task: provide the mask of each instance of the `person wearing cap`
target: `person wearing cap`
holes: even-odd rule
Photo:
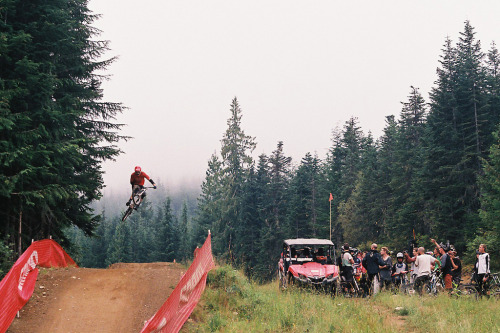
[[[348,243],[345,243],[343,247],[342,262],[342,274],[344,278],[346,283],[345,286],[346,291],[350,290],[352,288],[353,278],[353,268],[354,260],[350,252],[350,248]]]
[[[134,173],[132,173],[130,179],[130,183],[132,187],[132,193],[129,199],[126,203],[126,206],[129,206],[132,200],[132,198],[135,192],[138,191],[144,187],[145,179],[147,179],[153,186],[155,190],[157,188],[155,182],[144,172],[142,170],[140,166],[136,166],[134,170]],[[137,209],[137,208],[145,197],[147,193],[144,193],[141,197],[140,202],[135,208]]]
[[[400,252],[396,254],[397,262],[392,267],[392,273],[393,281],[395,286],[398,287],[403,283],[405,274],[407,273],[407,264],[403,262],[404,257],[403,253]]]
[[[461,283],[462,277],[462,266],[460,258],[457,255],[457,251],[453,247],[449,253],[450,259],[451,257],[452,271],[452,279],[457,285]]]

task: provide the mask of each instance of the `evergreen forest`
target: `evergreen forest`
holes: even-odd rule
[[[332,130],[330,148],[325,157],[310,152],[297,161],[286,155],[286,142],[278,141],[272,153],[256,156],[257,139],[243,130],[243,108],[236,96],[230,103],[226,131],[222,134],[221,145],[207,162],[206,176],[199,189],[173,193],[168,191],[151,193],[140,208],[125,222],[121,222],[126,198],[103,198],[103,162],[114,159],[122,153],[118,142],[130,139],[120,134],[121,124],[116,123],[116,116],[127,109],[120,103],[103,101],[102,81],[107,77],[102,74],[115,59],[103,59],[109,42],[98,40],[99,31],[91,25],[98,17],[87,9],[87,0],[57,0],[37,1],[3,0],[0,9],[0,276],[6,273],[19,254],[34,240],[52,237],[64,246],[80,265],[87,267],[104,267],[117,262],[186,261],[211,231],[214,255],[221,261],[242,269],[257,282],[274,278],[283,239],[291,238],[331,238],[337,246],[345,242],[365,250],[372,241],[387,246],[393,251],[404,251],[414,237],[422,246],[430,246],[430,237],[453,244],[466,262],[472,263],[479,243],[486,243],[495,268],[500,268],[500,56],[494,42],[484,48],[469,21],[455,39],[445,38],[437,65],[437,78],[428,96],[422,96],[418,88],[411,86],[398,114],[387,116],[382,136],[377,138],[362,129],[357,118],[347,116],[343,126]]]

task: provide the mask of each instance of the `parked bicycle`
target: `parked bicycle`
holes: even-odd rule
[[[122,221],[124,221],[131,215],[133,211],[138,209],[143,199],[148,188],[155,188],[153,187],[142,187],[142,188],[135,190],[132,196],[132,199],[129,206],[124,214],[123,218],[122,216]]]
[[[430,279],[424,286],[424,291],[428,294],[432,295],[436,295],[444,290],[444,283],[441,272],[439,270],[431,272]]]

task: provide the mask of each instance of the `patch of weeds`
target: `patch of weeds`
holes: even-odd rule
[[[215,332],[222,328],[224,325],[225,327],[225,322],[222,318],[219,313],[215,313],[210,319],[209,324],[208,322],[208,327],[211,332]]]
[[[402,307],[397,307],[394,311],[397,315],[402,316],[407,316],[411,314],[411,312],[408,308]]]

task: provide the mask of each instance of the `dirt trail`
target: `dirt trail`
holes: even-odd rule
[[[12,333],[25,333],[29,332],[46,333],[53,333],[62,332],[67,333],[110,332],[138,332],[142,329],[145,320],[149,319],[162,305],[175,287],[185,269],[178,264],[170,263],[152,263],[148,264],[116,264],[107,269],[70,268],[66,269],[41,269],[34,294],[28,303],[21,311],[21,318],[16,318],[7,332]]]

